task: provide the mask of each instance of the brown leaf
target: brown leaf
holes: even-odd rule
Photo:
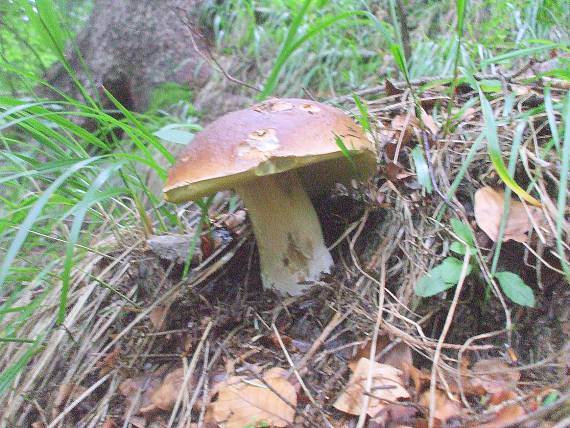
[[[432,116],[428,115],[422,107],[421,112],[421,117],[422,121],[426,128],[430,131],[432,135],[437,135],[438,131],[439,131],[439,127],[435,122]]]
[[[502,428],[510,425],[517,420],[517,419],[525,414],[524,409],[519,404],[514,404],[500,409],[496,414],[492,421],[488,423],[484,424],[478,425],[478,428]]]
[[[163,305],[157,305],[154,309],[153,308],[149,314],[150,320],[156,332],[157,331],[161,331],[164,329],[167,315],[167,306]]]
[[[56,396],[53,402],[52,418],[57,417],[60,412],[65,406],[69,402],[73,401],[79,397],[86,389],[86,388],[78,384],[67,383],[65,384],[61,384],[59,388]]]
[[[435,390],[435,412],[434,417],[444,422],[451,417],[460,416],[462,412],[462,407],[459,402],[451,400],[446,393],[440,390]],[[421,396],[419,400],[419,404],[427,409],[430,407],[430,391],[426,390]]]
[[[407,114],[401,114],[394,117],[391,122],[391,128],[396,131],[395,138],[398,141],[403,130],[404,134],[401,138],[402,138],[402,146],[408,144],[414,136],[413,127],[418,125],[417,119],[411,115],[409,118]]]
[[[372,369],[372,384],[371,393],[373,397],[370,398],[369,405],[367,413],[372,416],[377,414],[386,407],[386,400],[390,402],[396,401],[401,398],[410,398],[409,394],[403,386],[402,371],[395,368],[389,365],[372,362],[366,358],[361,358],[353,369],[353,373],[348,383],[343,392],[338,398],[334,404],[336,409],[349,414],[358,415],[361,413],[366,387],[366,383],[369,369]]]
[[[398,95],[404,93],[404,90],[398,88],[392,83],[387,79],[385,81],[385,92],[387,96],[391,96]]]
[[[404,342],[393,343],[388,334],[379,334],[377,340],[375,361],[392,366],[402,371],[404,375],[403,379],[404,383],[407,383],[410,376],[410,367],[413,367],[412,352],[410,347]],[[370,358],[371,346],[372,345],[371,340],[368,340],[363,347],[358,350],[356,356],[351,360],[357,362],[361,358]]]
[[[118,426],[115,422],[113,417],[108,416],[103,423],[100,428],[117,428]]]
[[[386,157],[386,158],[389,162],[393,162],[395,158],[397,146],[397,143],[387,142],[384,147],[384,153]]]
[[[131,407],[133,408],[132,414],[136,415],[143,413],[148,413],[157,410],[157,408],[153,403],[151,398],[155,390],[160,386],[162,377],[165,371],[166,367],[162,367],[149,375],[140,376],[127,379],[119,385],[119,391],[125,398],[125,412],[128,412]]]
[[[112,370],[118,365],[119,361],[120,353],[120,347],[115,347],[112,351],[104,356],[101,360],[96,363],[96,365],[100,370],[100,375],[102,376],[108,373]]]
[[[498,405],[505,401],[513,400],[517,398],[518,397],[516,393],[517,392],[515,392],[511,390],[502,390],[500,391],[495,393],[490,397],[489,401],[489,405]]]
[[[214,419],[225,428],[241,428],[249,424],[254,424],[263,421],[275,427],[285,427],[293,423],[297,401],[296,390],[286,377],[288,372],[280,368],[272,368],[267,371],[263,377],[265,383],[255,380],[247,380],[244,376],[232,377],[219,386],[217,400],[210,405]]]
[[[471,382],[472,384],[480,386],[488,392],[492,394],[502,392],[500,391],[515,389],[520,378],[520,372],[513,369],[501,359],[497,358],[492,359],[483,359],[474,364],[471,370],[474,377]]]
[[[388,180],[393,181],[399,181],[415,175],[413,172],[407,171],[401,166],[393,162],[388,162],[385,167],[384,172]]]
[[[178,397],[179,392],[183,388],[184,376],[184,368],[179,368],[167,374],[159,387],[151,394],[151,401],[153,405],[162,410],[168,411],[172,409]],[[189,387],[192,382],[192,378],[191,377],[188,382]]]
[[[483,187],[475,192],[474,211],[476,221],[478,225],[493,241],[497,241],[499,233],[499,228],[503,210],[504,192],[495,190],[490,187]],[[520,242],[526,242],[528,238],[526,234],[529,231],[531,224],[523,203],[515,200],[511,200],[509,212],[503,241],[514,240]],[[530,210],[538,210],[533,207],[529,207]]]
[[[402,427],[404,423],[412,423],[418,411],[414,406],[398,404],[388,404],[381,411],[371,417],[368,426],[369,428],[378,427]]]

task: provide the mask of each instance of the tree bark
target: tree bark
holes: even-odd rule
[[[201,0],[96,0],[92,14],[84,30],[79,34],[75,43],[68,48],[66,58],[77,74],[78,79],[85,87],[90,95],[101,99],[106,106],[111,106],[102,93],[103,86],[109,91],[129,110],[144,111],[148,105],[152,89],[164,82],[174,82],[194,88],[202,86],[209,78],[210,68],[194,48],[191,37],[194,36],[199,49],[207,46],[207,40],[197,31],[185,24],[195,16]],[[55,87],[76,98],[81,98],[80,92],[62,65],[58,64],[48,71],[46,78]]]

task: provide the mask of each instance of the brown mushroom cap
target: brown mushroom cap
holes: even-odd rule
[[[172,202],[181,202],[208,195],[220,189],[231,189],[257,177],[298,169],[299,176],[310,193],[314,193],[320,189],[353,176],[352,166],[337,143],[337,135],[349,151],[359,173],[366,177],[375,170],[376,156],[374,147],[357,124],[339,109],[310,100],[298,99],[272,99],[252,107],[224,115],[203,129],[183,151],[175,165],[170,171],[164,190],[166,199]]]

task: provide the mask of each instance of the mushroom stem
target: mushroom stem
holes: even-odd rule
[[[249,212],[260,255],[261,274],[264,288],[273,288],[292,295],[301,294],[309,285],[306,281],[318,280],[322,272],[328,272],[333,264],[332,258],[324,243],[321,226],[313,206],[297,174],[293,171],[261,177],[235,189],[237,190]]]

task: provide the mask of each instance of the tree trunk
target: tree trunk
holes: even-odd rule
[[[204,48],[207,43],[205,38],[187,25],[189,18],[192,22],[201,0],[95,0],[93,12],[84,30],[79,34],[75,45],[69,47],[67,57],[68,61],[77,74],[79,80],[87,89],[90,95],[100,98],[106,106],[111,106],[102,94],[102,85],[109,91],[129,110],[144,111],[148,105],[152,90],[158,85],[165,82],[175,82],[193,88],[201,87],[209,78],[210,68],[194,48],[191,36],[193,35],[199,48]],[[48,71],[46,78],[51,84],[76,98],[81,98],[80,93],[62,65],[58,64]]]

